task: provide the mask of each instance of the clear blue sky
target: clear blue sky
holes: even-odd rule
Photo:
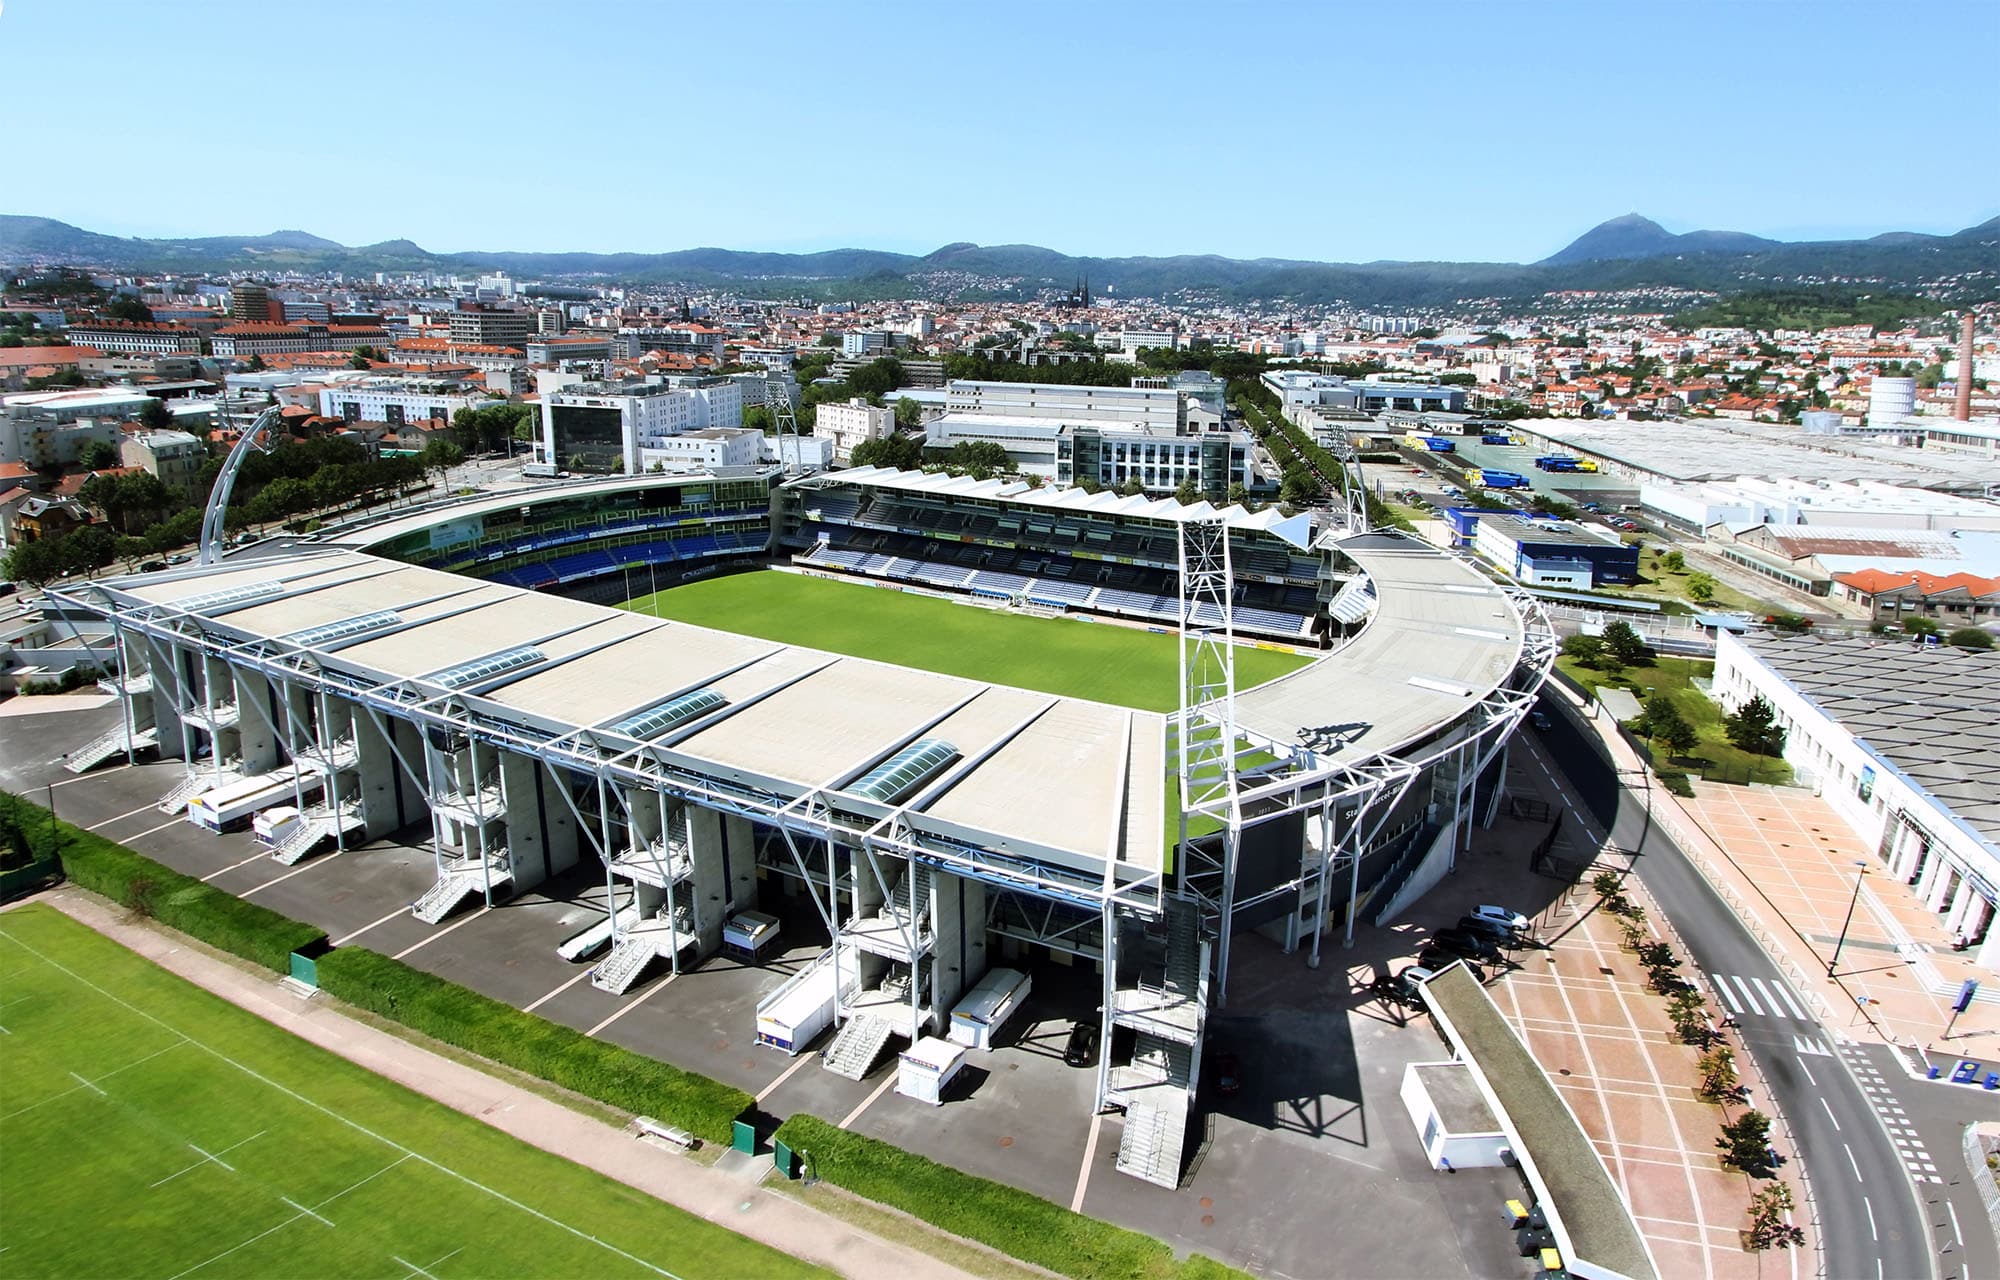
[[[1956,230],[2000,213],[1993,78],[2000,0],[1952,0],[1909,7],[1831,0],[1214,3],[670,3],[369,0],[321,6],[278,0],[5,0],[0,25],[11,134],[0,212],[38,214],[121,235],[237,234],[296,227],[355,245],[404,235],[433,250],[664,250],[705,245],[789,251],[856,245],[922,253],[953,240],[1036,243],[1073,253],[1534,260],[1605,218],[1638,210],[1678,232],[1707,226],[1791,238]],[[1961,124],[1974,131],[1968,172],[1947,176]]]

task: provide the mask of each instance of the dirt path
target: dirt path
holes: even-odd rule
[[[969,1274],[918,1251],[888,1241],[753,1182],[638,1141],[626,1132],[344,1015],[320,1001],[300,999],[270,979],[238,970],[160,929],[127,919],[122,912],[74,890],[58,890],[35,897],[163,968],[316,1045],[510,1135],[759,1242],[859,1280],[893,1275],[938,1280],[969,1280]]]

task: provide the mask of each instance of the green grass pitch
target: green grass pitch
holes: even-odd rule
[[[45,906],[29,906],[0,914],[0,1253],[0,1273],[10,1277],[149,1277],[153,1280],[220,1280],[225,1277],[379,1277],[383,1280],[469,1280],[473,1277],[783,1277],[827,1274],[503,1134],[308,1044],[174,976]]]
[[[798,574],[764,570],[710,579],[633,599],[626,607],[637,611],[737,633],[968,678],[1153,711],[1170,712],[1178,705],[1177,641],[1173,635],[1072,618],[1050,619],[971,607],[948,600]],[[1285,651],[1238,646],[1237,688],[1265,683],[1311,660]]]

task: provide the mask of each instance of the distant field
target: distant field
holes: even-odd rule
[[[0,913],[0,1233],[0,1274],[9,1277],[381,1277],[385,1280],[461,1280],[500,1276],[670,1277],[803,1276],[827,1274],[506,1136],[306,1043],[166,972],[44,906]]]
[[[763,571],[710,579],[631,600],[626,608],[713,628],[974,679],[1154,711],[1172,711],[1178,704],[1177,644],[1174,636],[1070,618],[1046,619],[971,607],[951,601],[797,574]],[[1310,661],[1282,651],[1238,648],[1238,689],[1265,683]]]

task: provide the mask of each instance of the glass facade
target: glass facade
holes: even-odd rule
[[[566,405],[551,406],[551,416],[556,464],[577,472],[618,473],[624,468],[624,436],[622,411],[616,408]]]

